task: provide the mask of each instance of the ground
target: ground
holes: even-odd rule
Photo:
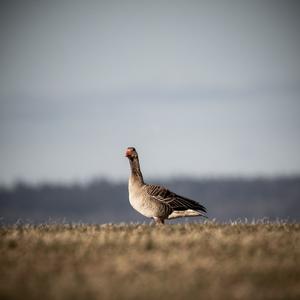
[[[0,299],[73,299],[152,299],[300,299],[300,224],[258,222],[251,224],[236,223],[224,224],[208,222],[202,224],[179,224],[155,226],[138,224],[102,225],[66,224],[38,225],[15,225],[10,227],[0,226]]]

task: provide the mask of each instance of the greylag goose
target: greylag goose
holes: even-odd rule
[[[178,195],[161,186],[148,184],[144,182],[140,167],[138,155],[134,147],[127,147],[125,155],[130,161],[131,174],[129,178],[128,188],[129,192],[129,201],[132,207],[140,213],[145,216],[153,219],[156,224],[164,224],[164,219],[172,219],[181,217],[200,216],[206,217],[206,208],[197,202]]]

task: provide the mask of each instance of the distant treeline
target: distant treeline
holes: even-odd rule
[[[86,184],[52,184],[48,183],[37,185],[32,185],[24,183],[18,183],[12,188],[0,187],[0,223],[30,222],[34,223],[45,222],[84,222],[95,223],[148,221],[133,210],[128,201],[127,182],[116,183],[99,179]],[[246,218],[250,221],[255,218],[285,219],[300,221],[300,176],[293,177],[267,178],[253,178],[249,179],[241,178],[195,179],[176,179],[165,181],[150,181],[162,184],[175,192],[198,201],[207,207],[209,218],[221,221],[235,220],[239,218],[244,220]],[[200,220],[199,218],[191,218],[192,222]]]

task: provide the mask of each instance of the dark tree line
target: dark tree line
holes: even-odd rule
[[[85,185],[81,184],[66,185],[62,184],[48,184],[32,185],[24,183],[18,183],[12,188],[0,187],[0,213],[1,223],[13,223],[19,220],[36,223],[54,221],[99,223],[114,222],[141,222],[146,220],[132,209],[128,201],[127,183],[115,183],[104,180],[96,180]],[[207,207],[210,218],[215,218],[220,221],[234,220],[238,218],[249,219],[266,217],[272,219],[278,219],[300,220],[300,176],[294,177],[241,179],[241,178],[198,179],[177,179],[159,182],[174,191],[198,201]],[[192,222],[200,219],[192,218]]]

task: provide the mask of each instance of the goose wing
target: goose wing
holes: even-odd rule
[[[147,193],[150,197],[159,201],[171,208],[174,211],[182,211],[187,210],[189,209],[206,213],[207,211],[205,207],[199,203],[195,201],[182,196],[176,194],[161,186],[157,185],[146,185],[146,189]]]

